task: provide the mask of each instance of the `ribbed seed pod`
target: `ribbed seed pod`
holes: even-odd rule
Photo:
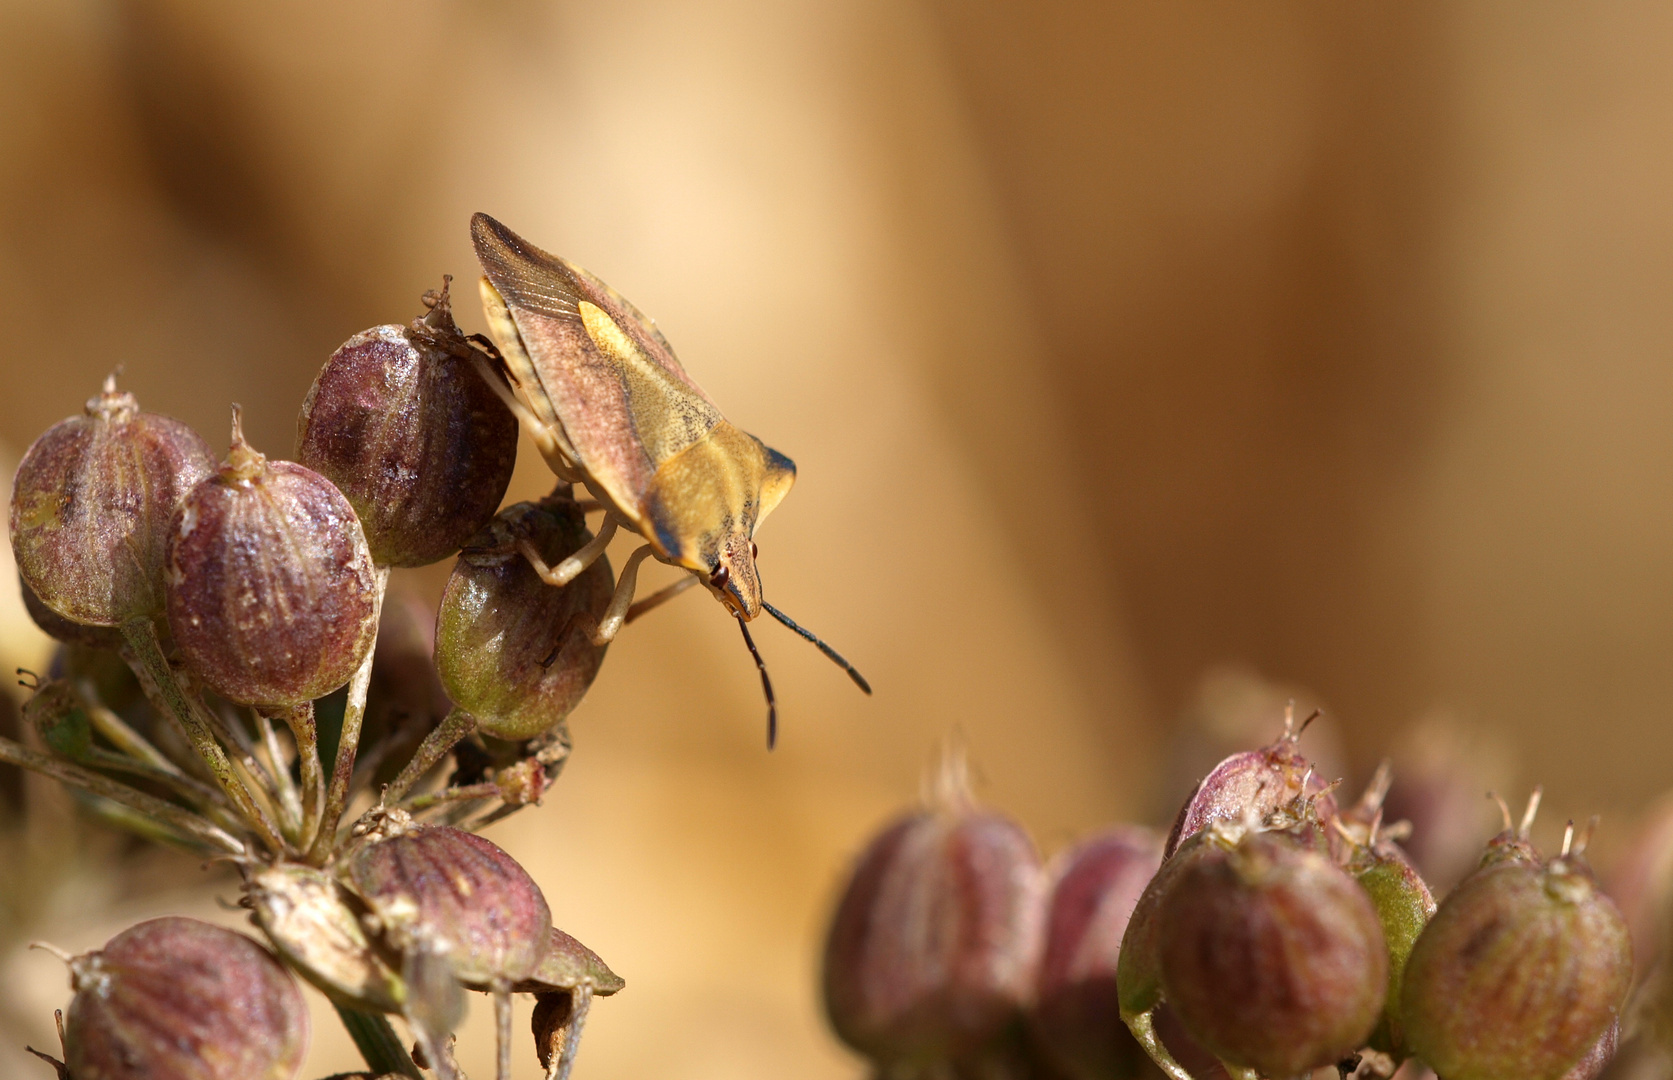
[[[1470,876],[1446,898],[1413,949],[1405,975],[1403,1007],[1410,1047],[1448,1080],[1558,1080],[1576,1066],[1617,1019],[1632,976],[1631,947],[1624,919],[1581,861],[1565,855],[1542,866],[1524,861],[1496,862]]]
[[[1436,910],[1436,903],[1427,885],[1398,844],[1373,838],[1371,844],[1355,851],[1348,869],[1369,896],[1379,918],[1388,952],[1388,985],[1382,1017],[1368,1044],[1403,1061],[1407,1054],[1402,992],[1405,968],[1414,945]]]
[[[69,1074],[77,1080],[289,1080],[301,1069],[308,1042],[308,1014],[293,977],[267,952],[246,936],[195,920],[170,917],[143,922],[112,939],[103,949],[73,959],[70,966],[75,997],[68,1012],[66,1049]]]
[[[193,672],[214,691],[235,702],[283,708],[322,697],[347,682],[372,646],[378,613],[374,566],[351,505],[327,479],[299,464],[269,461],[245,443],[235,414],[233,446],[225,463],[186,494],[176,514],[167,550],[167,612],[174,641]]]
[[[1169,888],[1159,913],[1160,967],[1166,999],[1190,1034],[1223,1061],[1274,1077],[1289,1077],[1336,1063],[1363,1045],[1381,1015],[1388,978],[1388,955],[1375,909],[1359,885],[1325,856],[1273,833],[1250,833],[1229,852],[1210,849],[1182,870]]]
[[[1319,796],[1313,809],[1320,820],[1327,820],[1336,813],[1335,800],[1299,748],[1300,730],[1291,729],[1269,746],[1229,756],[1205,777],[1180,809],[1164,848],[1164,856],[1171,856],[1181,843],[1213,822],[1253,820],[1258,823],[1271,814],[1290,806],[1303,794]]]
[[[537,736],[561,722],[586,694],[603,660],[605,647],[592,645],[588,636],[607,608],[614,588],[611,569],[603,556],[561,589],[543,583],[519,549],[519,542],[530,543],[550,567],[592,540],[580,510],[564,489],[537,503],[520,503],[506,509],[463,551],[446,585],[437,622],[436,664],[450,699],[476,719],[480,731],[501,739],[520,740]]]
[[[14,479],[10,516],[11,541],[22,579],[46,607],[71,622],[114,627],[135,616],[160,614],[164,608],[163,568],[170,523],[181,496],[209,472],[214,462],[206,443],[188,427],[169,418],[140,411],[132,394],[116,391],[112,377],[100,395],[88,401],[84,415],[63,420],[37,439],[26,454]]]
[[[1122,940],[1136,903],[1160,865],[1161,838],[1146,828],[1116,827],[1077,846],[1059,860],[1048,904],[1045,946],[1031,1022],[1037,1040],[1059,1067],[1078,1080],[1123,1080],[1144,1075],[1146,1055],[1124,1026],[1111,1021],[1120,1014],[1116,975]]]
[[[826,1011],[839,1037],[882,1067],[911,1067],[949,1061],[980,1052],[1020,1018],[1031,997],[1042,942],[1044,881],[1035,849],[1022,829],[1006,817],[977,809],[965,796],[946,800],[938,810],[910,815],[887,828],[865,851],[849,881],[830,928],[824,953],[823,984]]]
[[[534,975],[547,951],[551,928],[549,909],[539,887],[512,857],[492,843],[473,834],[445,826],[405,826],[354,853],[347,866],[348,882],[376,919],[384,942],[402,953],[426,951],[445,957],[455,976],[468,985],[513,985]]]
[[[440,293],[426,293],[429,314],[408,326],[382,325],[355,335],[335,352],[318,375],[302,407],[298,428],[297,461],[335,482],[355,508],[375,561],[386,566],[422,566],[451,555],[491,520],[508,485],[515,461],[518,426],[513,415],[475,367],[482,354],[465,339],[452,320],[446,284]]]

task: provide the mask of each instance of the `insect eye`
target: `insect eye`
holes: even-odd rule
[[[711,574],[709,578],[710,584],[717,589],[724,589],[729,581],[729,571],[728,567],[724,565],[719,565]]]
[[[758,547],[755,542],[751,541],[751,554],[752,560],[758,558]]]

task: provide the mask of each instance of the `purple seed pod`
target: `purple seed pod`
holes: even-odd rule
[[[449,697],[476,720],[480,731],[500,739],[519,740],[535,737],[560,723],[586,694],[602,662],[606,647],[592,645],[588,636],[609,605],[614,586],[610,566],[603,556],[562,588],[544,584],[518,547],[529,543],[551,567],[592,540],[580,509],[564,489],[537,503],[519,503],[502,511],[459,557],[445,588],[437,621],[435,661]]]
[[[1612,1021],[1588,1052],[1563,1076],[1561,1080],[1596,1080],[1612,1062],[1619,1048],[1620,1036],[1620,1023],[1617,1019]]]
[[[979,810],[961,789],[949,792],[938,809],[911,814],[883,830],[861,856],[835,912],[823,955],[823,992],[828,1017],[840,1038],[884,1068],[942,1062],[978,1053],[1018,1020],[1031,998],[1043,938],[1044,878],[1036,851],[1024,831],[1006,816]]]
[[[39,437],[26,453],[14,480],[10,516],[11,541],[21,577],[46,607],[71,622],[114,627],[133,617],[159,615],[164,609],[164,552],[174,511],[182,495],[209,472],[214,461],[205,442],[185,425],[166,417],[140,412],[133,395],[115,390],[113,376],[100,395],[88,401],[84,415],[64,420]]]
[[[358,850],[347,862],[350,885],[375,918],[384,942],[405,955],[422,949],[444,956],[461,983],[486,987],[509,986],[532,976],[547,952],[552,921],[540,888],[510,855],[481,837],[448,826],[404,826],[393,827],[391,834]]]
[[[118,649],[124,644],[121,632],[116,628],[74,622],[60,615],[47,606],[20,575],[19,586],[27,613],[38,628],[59,642],[91,648]]]
[[[1465,879],[1440,906],[1411,953],[1401,999],[1411,1049],[1449,1080],[1559,1080],[1576,1067],[1617,1019],[1631,981],[1632,963],[1629,935],[1623,918],[1580,859],[1567,854],[1542,865],[1521,860],[1495,862]]]
[[[1059,1068],[1077,1080],[1115,1080],[1140,1076],[1148,1059],[1126,1028],[1110,1021],[1120,1013],[1116,977],[1120,949],[1134,906],[1161,864],[1161,837],[1138,826],[1117,826],[1073,848],[1058,859],[1047,909],[1046,938],[1031,1023],[1036,1040]]]
[[[300,1071],[308,1043],[308,1014],[296,982],[274,957],[246,936],[192,919],[172,917],[143,922],[114,937],[103,949],[76,957],[70,963],[74,998],[68,1012],[66,1052],[69,1075],[81,1080],[290,1080]]]
[[[1388,954],[1377,915],[1364,890],[1326,856],[1271,833],[1249,833],[1230,852],[1211,847],[1181,870],[1169,887],[1159,913],[1160,969],[1166,999],[1192,1037],[1223,1061],[1273,1077],[1289,1077],[1336,1063],[1363,1045],[1380,1017],[1387,985]]]
[[[244,441],[235,410],[232,449],[220,469],[193,487],[178,507],[168,545],[167,612],[173,639],[193,673],[214,691],[234,702],[273,707],[293,706],[326,695],[348,681],[373,645],[378,613],[376,572],[351,505],[327,479],[301,465],[269,461]]]
[[[452,555],[492,518],[510,481],[516,453],[518,421],[476,368],[483,357],[453,324],[446,282],[441,292],[424,295],[430,313],[408,326],[382,325],[353,336],[330,357],[310,389],[298,421],[297,461],[335,482],[355,508],[374,559],[384,566],[423,566]]]
[[[1314,774],[1311,762],[1299,751],[1299,738],[1308,725],[1304,722],[1297,729],[1287,716],[1285,733],[1271,745],[1229,756],[1205,777],[1180,809],[1164,849],[1164,857],[1170,857],[1182,842],[1214,821],[1241,821],[1251,817],[1256,823],[1291,805],[1301,795],[1317,795],[1316,812],[1321,821],[1335,816],[1336,806],[1327,784]]]
[[[252,910],[252,919],[290,966],[336,1002],[356,1009],[399,1013],[407,996],[402,980],[370,942],[346,891],[332,876],[314,868],[289,864],[277,864],[252,870],[246,880],[244,904]]]

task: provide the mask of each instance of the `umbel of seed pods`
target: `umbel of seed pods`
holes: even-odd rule
[[[1118,826],[1073,848],[1042,872],[1038,856],[1017,825],[974,804],[962,784],[943,785],[930,807],[889,825],[861,855],[836,911],[823,957],[825,1002],[835,1032],[892,1080],[951,1077],[1065,1077],[1078,1080],[1211,1076],[1289,1080],[1323,1068],[1386,1078],[1410,1058],[1433,1067],[1444,1080],[1591,1080],[1613,1055],[1632,968],[1625,922],[1598,886],[1570,829],[1559,856],[1546,860],[1527,838],[1539,794],[1522,822],[1489,842],[1480,866],[1439,905],[1400,845],[1405,824],[1384,825],[1381,806],[1392,779],[1385,763],[1357,804],[1341,809],[1300,750],[1300,732],[1287,722],[1285,734],[1269,746],[1231,756],[1197,786],[1165,841],[1136,826]]]
[[[375,1074],[421,1075],[385,1017],[403,1017],[425,1067],[455,1077],[451,1036],[468,990],[494,995],[500,1038],[498,1076],[510,1075],[510,994],[534,994],[536,1051],[550,1078],[568,1075],[591,1000],[623,986],[599,957],[553,926],[543,893],[511,856],[471,831],[537,801],[568,755],[565,719],[590,686],[604,655],[581,624],[600,618],[614,588],[608,562],[601,558],[561,589],[542,583],[525,551],[557,565],[593,540],[565,483],[547,500],[494,512],[510,478],[517,424],[483,376],[484,360],[452,323],[445,290],[425,296],[427,314],[410,326],[382,326],[355,336],[326,363],[301,412],[296,463],[268,458],[246,441],[235,409],[231,447],[218,466],[201,439],[179,422],[144,412],[113,384],[31,446],[15,480],[10,529],[29,608],[66,651],[25,710],[40,749],[0,738],[0,759],[64,781],[93,813],[158,842],[235,861],[244,876],[244,903],[265,943],[187,919],[154,920],[123,933],[98,952],[69,959],[74,994],[58,1069],[75,1080],[293,1078],[308,1036],[292,972],[330,997]],[[375,647],[389,567],[429,563],[461,550],[437,622],[434,660],[413,657],[412,632]],[[432,710],[423,684],[445,686],[452,710]],[[391,748],[418,746],[410,762],[387,761]],[[369,710],[378,740],[361,745]],[[436,769],[451,750],[455,769]]]

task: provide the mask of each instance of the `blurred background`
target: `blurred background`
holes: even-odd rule
[[[234,400],[258,449],[291,453],[297,408],[322,360],[356,330],[417,316],[419,293],[456,274],[462,323],[481,330],[466,221],[478,209],[594,271],[654,316],[728,417],[798,461],[799,485],[758,537],[770,598],[846,652],[878,689],[868,701],[810,647],[769,625],[759,631],[782,701],[783,737],[769,756],[757,676],[721,610],[697,592],[624,633],[572,724],[575,758],[547,802],[490,833],[536,874],[558,923],[604,955],[629,988],[593,1011],[580,1077],[857,1077],[861,1067],[825,1031],[814,986],[820,937],[846,864],[880,822],[916,798],[920,775],[952,732],[969,745],[984,799],[1020,817],[1047,852],[1114,818],[1161,820],[1218,752],[1276,734],[1289,696],[1326,708],[1318,745],[1354,783],[1385,753],[1467,744],[1487,786],[1546,784],[1551,831],[1569,814],[1603,813],[1607,843],[1673,776],[1673,10],[1661,5],[1104,4],[1078,0],[634,0],[606,5],[536,0],[376,0],[247,5],[198,0],[0,0],[0,296],[6,304],[0,442],[10,462],[121,363],[125,387],[223,446]],[[96,864],[9,882],[30,897],[0,929],[4,1075],[47,1075],[17,1044],[52,1047],[51,1010],[68,1001],[61,964],[24,941],[86,950],[137,918],[172,910],[237,924],[232,879],[178,857],[116,878]],[[6,588],[0,667],[44,666],[46,648]],[[310,1077],[355,1064],[347,1039],[321,1015]],[[477,1007],[463,1040],[466,1070],[489,1073],[488,1008]],[[508,498],[539,496],[551,479],[527,452]],[[435,596],[446,566],[409,575],[399,587]]]

